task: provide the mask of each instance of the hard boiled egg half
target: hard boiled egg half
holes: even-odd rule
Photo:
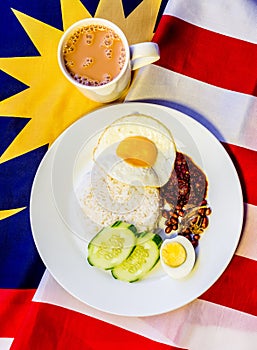
[[[196,257],[194,248],[190,241],[184,236],[179,235],[173,238],[164,240],[161,247],[160,252],[160,258],[161,264],[165,272],[171,277],[175,279],[179,279],[185,277],[190,273],[194,266]]]
[[[170,130],[158,120],[150,116],[135,113],[118,119],[105,129],[100,136],[97,144],[93,152],[93,160],[110,176],[119,181],[130,185],[143,186],[159,187],[165,184],[168,180],[173,169],[176,153],[174,141]]]

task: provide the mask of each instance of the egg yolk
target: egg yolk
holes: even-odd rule
[[[167,265],[171,267],[177,267],[181,265],[185,262],[186,258],[186,251],[182,244],[181,244],[177,242],[172,242],[167,244],[163,247],[162,254],[163,260],[165,263]]]
[[[132,136],[128,137],[121,141],[117,148],[116,152],[118,156],[131,165],[137,167],[152,167],[156,161],[157,155],[157,148],[154,142],[145,137],[141,136]]]

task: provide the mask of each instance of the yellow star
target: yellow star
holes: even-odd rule
[[[100,104],[89,100],[70,83],[62,74],[58,66],[57,57],[57,47],[63,32],[55,28],[18,11],[13,9],[15,15],[40,53],[38,57],[22,57],[0,58],[0,69],[30,87],[29,88],[0,102],[0,116],[25,117],[31,119],[0,158],[1,163],[21,155],[45,144],[51,144],[69,125],[87,113],[100,106]],[[102,17],[115,22],[125,33],[130,44],[142,41],[151,41],[153,34],[154,28],[161,0],[145,0],[125,19],[121,0],[101,0],[96,11],[95,17]],[[91,17],[88,11],[79,0],[61,0],[61,5],[64,30],[80,19]],[[14,208],[12,212],[2,213],[1,218],[6,217],[20,210]]]
[[[4,219],[18,213],[19,212],[25,209],[27,207],[21,207],[23,208],[13,209],[0,211],[0,220]]]
[[[1,69],[30,87],[27,89],[1,102],[0,107],[0,114],[9,116],[28,117],[32,119],[20,133],[6,151],[1,158],[1,162],[20,155],[47,143],[51,144],[63,130],[67,128],[71,123],[83,115],[91,109],[97,107],[97,104],[87,99],[75,88],[66,79],[62,74],[58,66],[57,59],[57,48],[62,32],[57,29],[19,12],[15,10],[13,11],[37,48],[41,56],[36,57],[6,58],[0,59],[0,63]]]

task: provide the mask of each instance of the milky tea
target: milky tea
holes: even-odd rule
[[[97,24],[90,24],[92,25],[83,26],[76,30],[69,38],[66,42],[63,48],[63,56],[65,66],[71,77],[81,84],[88,86],[98,86],[106,84],[118,76],[123,67],[126,60],[126,51],[123,43],[119,35],[109,28],[103,25]]]

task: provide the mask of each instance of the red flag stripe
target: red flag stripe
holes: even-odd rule
[[[241,147],[234,145],[225,143],[223,144],[231,158],[238,172],[241,183],[243,189],[244,201],[250,204],[257,205],[257,188],[256,184],[257,164],[257,152],[252,150]]]
[[[257,286],[256,282],[257,270],[257,262],[254,260],[235,255],[225,271],[213,286],[199,298],[234,309],[257,316]]]
[[[159,44],[160,50],[160,60],[156,63],[161,66],[182,74],[219,87],[251,95],[257,96],[256,75],[257,77],[257,45],[207,30],[170,15],[163,15],[154,37],[153,40]],[[166,36],[168,31],[169,37]]]
[[[142,350],[147,350],[151,349],[158,350],[179,350],[179,348],[159,343],[110,324],[84,315],[79,313],[56,306],[48,304],[32,302],[31,307],[26,318],[25,327],[20,329],[20,336],[16,337],[11,347],[11,350],[19,349],[34,350],[65,350],[69,349],[76,350],[86,349],[95,350],[103,349],[108,350],[130,350],[134,348],[138,348]]]
[[[0,338],[11,338],[15,337],[18,332],[26,314],[31,303],[31,299],[32,299],[36,289],[23,290],[13,289],[0,289],[0,317],[1,321],[0,330]]]

